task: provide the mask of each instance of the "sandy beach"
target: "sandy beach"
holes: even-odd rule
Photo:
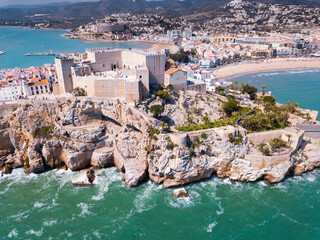
[[[303,59],[299,58],[293,59],[274,59],[263,62],[249,63],[241,63],[228,65],[219,69],[218,69],[213,72],[217,77],[222,78],[226,78],[237,75],[248,73],[264,71],[275,70],[295,69],[304,68],[320,68],[320,59],[308,58]]]

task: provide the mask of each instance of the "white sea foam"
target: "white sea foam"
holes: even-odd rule
[[[46,204],[43,203],[38,202],[34,203],[34,208],[41,208]]]
[[[12,215],[7,218],[10,218],[17,222],[23,221],[22,220],[27,218],[29,216],[30,210],[26,210],[28,211],[23,212],[13,215]]]
[[[49,227],[54,225],[57,224],[57,220],[48,220],[50,221],[45,221],[43,224],[44,226],[48,226]]]
[[[93,232],[93,234],[96,238],[101,239],[101,236],[98,230],[97,230]]]
[[[279,75],[279,73],[277,72],[265,72],[267,73],[262,73],[254,75],[253,77],[265,77]]]
[[[85,217],[84,216],[92,214],[88,209],[89,209],[89,208],[88,204],[84,203],[81,203],[77,204],[77,207],[80,207],[82,212],[81,212],[79,216],[81,217]]]
[[[207,232],[212,232],[213,229],[218,223],[215,221],[210,224],[209,225],[207,229]]]
[[[97,201],[102,199],[104,198],[104,194],[109,191],[109,186],[113,183],[119,181],[121,181],[121,174],[114,169],[116,168],[111,168],[107,169],[100,170],[95,174],[98,175],[98,174],[101,176],[96,176],[95,183],[95,185],[99,188],[99,192],[98,195],[93,196],[92,199],[93,200]]]
[[[42,236],[43,232],[43,228],[39,229],[41,230],[36,231],[32,229],[26,232],[27,235],[34,235],[39,237]]]
[[[200,202],[201,201],[201,197],[199,193],[195,191],[193,191],[187,190],[189,194],[189,196],[187,197],[175,198],[173,194],[171,193],[169,197],[168,195],[167,201],[169,205],[175,208],[185,208],[194,206]]]
[[[145,184],[147,185],[146,187],[144,186],[142,193],[138,194],[134,200],[134,204],[137,210],[137,212],[141,213],[145,211],[147,211],[153,208],[156,204],[153,197],[155,192],[158,191],[156,185],[150,181],[149,181]]]
[[[289,74],[297,74],[312,73],[316,73],[320,71],[316,69],[302,69],[300,70],[289,70],[284,73]]]
[[[222,206],[220,200],[218,203],[219,210],[215,212],[218,214],[216,215],[220,215],[224,213],[224,210]]]
[[[15,228],[12,230],[11,231],[8,235],[8,238],[12,238],[15,237],[15,239],[18,235],[18,230]]]

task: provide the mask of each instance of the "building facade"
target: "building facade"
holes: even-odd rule
[[[164,76],[166,56],[164,52],[155,52],[139,50],[111,49],[89,49],[83,54],[80,60],[76,61],[71,58],[56,58],[57,76],[58,89],[59,94],[64,94],[77,87],[82,88],[86,91],[88,96],[97,97],[122,98],[130,102],[149,95],[150,88],[154,86],[164,85]]]

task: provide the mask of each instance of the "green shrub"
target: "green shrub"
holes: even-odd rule
[[[207,137],[206,133],[202,133],[201,136],[201,138],[205,139]]]
[[[286,142],[279,137],[280,138],[275,138],[270,141],[269,143],[272,149],[273,150],[274,150],[278,148],[287,147]]]
[[[271,156],[271,154],[269,148],[265,147],[262,151],[262,154],[266,156]]]
[[[154,117],[158,117],[163,111],[163,107],[160,105],[153,105],[152,107],[151,105],[150,112],[152,113]]]
[[[52,131],[53,127],[54,126],[41,126],[43,127],[38,127],[34,130],[33,135],[34,138],[50,138],[50,135]]]

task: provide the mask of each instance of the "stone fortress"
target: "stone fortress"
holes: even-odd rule
[[[100,49],[89,49],[79,57],[64,57],[55,59],[57,71],[57,86],[55,86],[55,94],[65,94],[71,90],[77,88],[83,88],[86,92],[87,96],[91,97],[120,98],[127,102],[132,102],[148,95],[151,87],[164,84],[164,77],[166,56],[164,52],[156,52],[140,50],[99,48]]]

